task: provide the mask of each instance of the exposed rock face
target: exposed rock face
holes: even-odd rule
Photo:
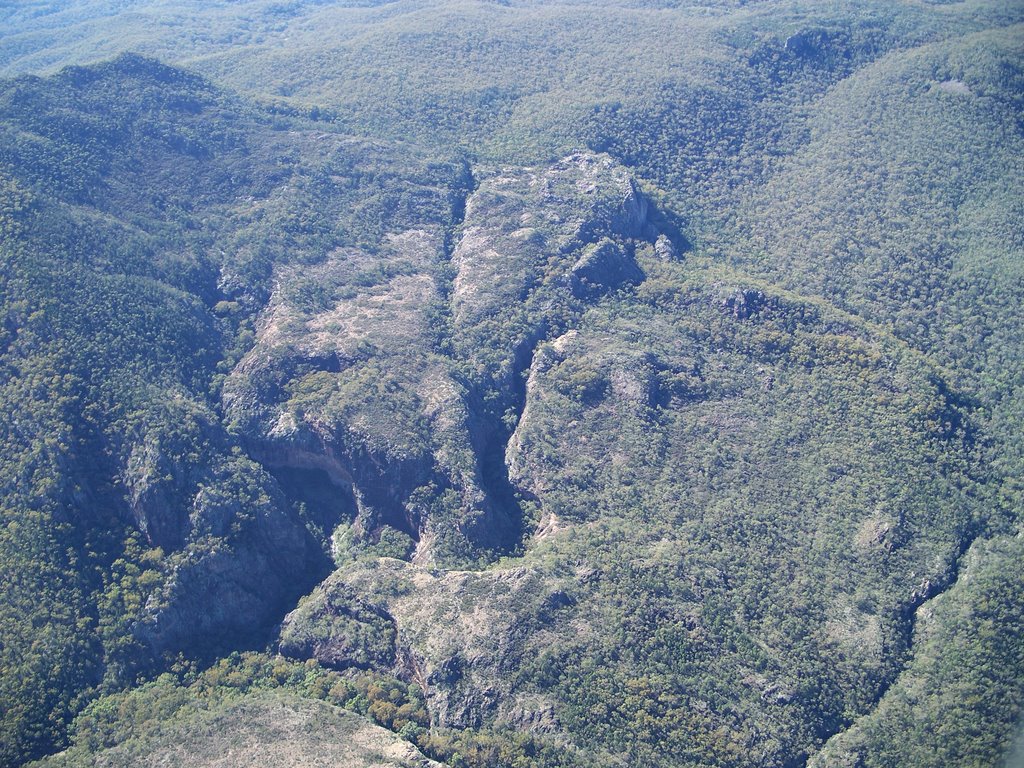
[[[822,54],[827,48],[832,38],[828,31],[823,29],[807,29],[790,36],[785,43],[785,50],[800,58],[813,58]]]
[[[731,313],[735,318],[744,320],[760,310],[765,303],[766,299],[762,291],[755,289],[736,289],[720,300],[723,309]]]
[[[666,235],[662,234],[657,237],[655,244],[655,252],[659,259],[663,261],[673,261],[679,258],[679,253],[676,247]]]
[[[209,474],[207,469],[196,466],[194,451],[208,449],[220,439],[220,429],[215,415],[204,405],[181,393],[152,408],[147,420],[126,437],[122,450],[125,455],[120,478],[127,492],[126,499],[132,520],[151,545],[170,551],[183,547],[191,534],[187,508],[196,492],[198,482]]]
[[[234,639],[264,630],[278,621],[286,607],[327,573],[330,563],[323,545],[297,516],[272,476],[256,462],[228,451],[225,431],[208,407],[181,393],[151,406],[130,434],[125,436],[121,477],[125,490],[126,512],[150,545],[166,552],[162,582],[150,596],[135,631],[136,640],[156,654],[184,650],[201,655],[231,645]]]
[[[186,492],[184,472],[176,472],[180,467],[172,466],[160,449],[159,444],[153,441],[137,443],[133,448],[125,474],[129,506],[136,526],[151,544],[172,550],[183,545],[185,540],[184,518],[175,503]],[[169,483],[163,479],[172,478]]]
[[[395,628],[393,619],[384,609],[367,603],[342,584],[336,584],[331,590],[320,587],[285,618],[280,633],[279,647],[282,654],[297,659],[315,658],[324,665],[338,669],[350,667],[384,670],[392,668],[395,663]]]
[[[315,657],[334,666],[361,665],[366,652],[354,642],[361,630],[353,626],[353,621],[372,622],[368,615],[388,617],[394,624],[397,651],[392,670],[423,688],[434,724],[455,727],[475,727],[495,717],[521,724],[534,723],[540,731],[550,727],[555,719],[549,702],[536,698],[512,696],[514,674],[524,660],[543,647],[543,630],[559,616],[572,614],[574,602],[561,578],[525,568],[475,572],[449,572],[436,574],[396,560],[384,559],[353,564],[334,573],[286,620],[280,635],[280,651],[296,658],[305,658],[308,645],[296,644],[295,638],[333,637],[319,645]],[[367,610],[357,594],[379,594],[386,605]],[[338,616],[348,616],[344,630],[339,630]]]
[[[638,240],[654,241],[659,234],[651,220],[651,206],[627,171],[606,155],[575,154],[545,169],[510,169],[483,181],[467,202],[464,233],[453,254],[452,263],[457,269],[451,303],[456,349],[475,365],[472,370],[491,380],[497,389],[521,389],[515,379],[524,368],[522,352],[569,320],[583,308],[572,299],[591,299],[603,291],[628,282],[639,282],[643,277],[629,253],[630,244]]]
[[[641,282],[644,276],[632,256],[624,247],[608,238],[603,238],[600,242],[585,249],[583,254],[572,267],[572,292],[578,298],[593,297],[613,290],[625,284],[635,284]]]
[[[451,362],[435,350],[443,330],[442,295],[435,273],[442,266],[444,235],[439,227],[390,235],[376,255],[348,250],[332,254],[310,274],[284,274],[262,322],[257,344],[237,368],[225,388],[225,407],[251,434],[251,452],[268,467],[280,469],[314,468],[324,472],[338,495],[353,499],[356,531],[364,540],[375,540],[384,524],[404,531],[417,540],[433,541],[438,524],[449,538],[472,540],[472,545],[497,550],[518,536],[514,523],[494,507],[486,492],[471,444],[472,417],[465,387],[452,375]],[[299,286],[310,279],[335,297],[309,308],[296,301]],[[358,277],[367,264],[377,270],[376,283]],[[443,509],[429,504],[445,489],[451,489]],[[425,546],[419,556],[427,561],[434,555]],[[482,517],[485,525],[471,524]]]
[[[432,479],[434,471],[433,459],[423,451],[396,457],[377,450],[347,431],[318,422],[298,424],[292,419],[284,418],[288,426],[282,427],[280,421],[269,434],[270,440],[252,443],[253,456],[270,469],[310,469],[322,471],[333,485],[335,494],[349,503],[342,505],[355,513],[361,524],[370,527],[384,523],[417,536],[421,521],[419,511],[406,505],[408,489],[421,487]]]
[[[206,645],[214,649],[276,622],[290,601],[317,582],[328,571],[328,561],[320,545],[299,520],[287,512],[287,504],[269,474],[247,460],[235,459],[215,469],[196,493],[189,518],[190,536],[187,548],[170,556],[164,584],[146,605],[146,618],[137,626],[136,637],[157,654],[186,648],[193,653],[202,653]]]
[[[517,548],[523,538],[522,514],[504,467],[505,443],[523,402],[522,378],[538,342],[563,328],[600,295],[644,279],[633,257],[635,241],[657,239],[649,203],[626,171],[605,155],[576,154],[548,168],[508,169],[482,180],[465,202],[459,238],[448,254],[444,227],[433,224],[388,235],[375,253],[338,248],[312,268],[281,270],[273,296],[261,320],[256,345],[238,365],[224,387],[224,409],[251,439],[250,452],[272,470],[315,469],[325,472],[338,495],[353,500],[356,537],[373,542],[385,524],[404,531],[418,541],[417,561],[464,560]]]

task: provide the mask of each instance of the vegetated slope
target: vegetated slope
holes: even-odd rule
[[[250,0],[227,7],[198,2],[156,3],[139,0],[125,4],[44,2],[8,10],[0,51],[6,74],[51,71],[62,65],[90,63],[129,49],[185,66],[260,98],[274,98],[321,109],[355,133],[419,141],[437,146],[455,144],[482,158],[535,161],[574,151],[596,118],[623,129],[614,137],[650,168],[696,180],[692,167],[736,157],[744,175],[765,158],[737,151],[745,113],[768,97],[765,117],[779,127],[800,97],[772,104],[779,90],[810,95],[885,52],[1021,21],[1018,4],[977,0],[954,4],[833,3],[828,6],[802,0],[744,4],[714,0],[692,4],[599,2],[457,2],[339,3]]]
[[[1019,536],[980,540],[966,553],[957,584],[919,613],[915,634],[915,657],[873,712],[830,741],[810,765],[864,765],[979,766],[999,764],[999,756],[1004,754],[1007,768],[1020,764],[1020,683],[1024,661],[1015,628],[1021,624],[1020,575],[1021,540]],[[1016,749],[1007,749],[1008,735],[1016,735]]]
[[[72,69],[49,81],[27,78],[5,82],[2,95],[4,374],[3,679],[3,760],[9,764],[52,747],[85,695],[129,682],[158,658],[184,650],[191,656],[257,642],[259,628],[273,624],[294,600],[330,571],[325,519],[309,519],[265,469],[247,457],[217,411],[220,379],[249,344],[253,314],[263,305],[274,265],[319,260],[324,249],[373,237],[404,216],[443,223],[451,213],[446,189],[435,191],[436,178],[461,173],[461,167],[418,161],[413,155],[307,128],[298,132],[223,95],[195,77],[135,56],[93,69]]]
[[[810,141],[782,165],[773,179],[748,197],[739,216],[748,239],[737,241],[725,255],[736,263],[803,292],[812,293],[893,330],[896,335],[950,367],[959,385],[977,392],[993,409],[995,421],[1020,419],[1007,411],[1018,404],[1019,361],[1000,357],[1020,347],[1015,311],[1020,289],[1020,240],[1021,129],[1023,28],[1018,26],[1001,32],[967,36],[961,41],[927,46],[883,60],[856,73],[820,101],[810,124]],[[1000,447],[1014,450],[1000,462],[1018,462],[1019,451],[1010,442]],[[1017,440],[993,423],[1003,442]]]
[[[586,764],[798,765],[855,720],[816,760],[919,763],[938,732],[947,757],[991,765],[1005,748],[1021,705],[1019,642],[1012,630],[1021,602],[1012,585],[1019,500],[1019,201],[1019,34],[977,30],[1013,19],[1013,6],[810,11],[797,4],[767,4],[764,9],[689,11],[602,9],[578,24],[578,8],[466,6],[439,14],[411,5],[384,11],[296,6],[271,39],[196,63],[235,83],[254,62],[273,61],[248,88],[326,101],[335,124],[432,143],[460,142],[478,156],[471,168],[417,148],[343,139],[331,127],[248,107],[187,76],[136,59],[9,86],[5,242],[9,249],[11,396],[32,403],[29,421],[10,411],[12,475],[37,481],[12,490],[8,579],[18,586],[4,630],[17,671],[4,694],[15,760],[61,736],[44,718],[67,719],[95,690],[122,686],[163,652],[250,643],[327,569],[327,546],[340,568],[283,622],[276,646],[323,680],[324,667],[399,676],[419,689],[430,723],[397,714],[404,692],[360,709],[444,760],[455,750],[477,765],[573,763],[576,750],[553,757],[548,740],[578,747]],[[312,51],[284,43],[285,33],[321,31],[348,13],[365,13],[366,28]],[[49,561],[39,578],[52,619],[41,619],[22,573]],[[983,574],[929,603],[956,578],[960,554],[978,535],[965,572]],[[897,755],[888,736],[910,717],[926,723]],[[147,296],[145,311],[95,314],[123,297]],[[273,677],[245,665],[213,687]],[[96,748],[88,718],[75,726],[78,749]],[[248,594],[243,626],[221,606]],[[971,704],[947,717],[944,704],[962,690]],[[956,616],[981,616],[977,631],[958,632]],[[182,685],[166,684],[156,699],[179,697]],[[76,54],[49,36],[55,58]],[[98,570],[77,560],[96,551]],[[686,31],[691,47],[670,47]]]
[[[813,292],[879,323],[944,366],[954,387],[975,402],[985,483],[978,489],[986,511],[977,526],[991,537],[969,562],[982,573],[1017,572],[1014,534],[1019,532],[1021,501],[1020,381],[1022,275],[1020,214],[1024,142],[1021,133],[1021,29],[966,37],[957,43],[926,46],[908,55],[863,69],[824,99],[812,126],[812,139],[748,205],[749,239],[729,255],[749,268],[803,291]],[[981,583],[981,577],[946,596],[924,629],[910,669],[883,700],[878,712],[829,750],[820,764],[831,765],[856,753],[864,764],[988,764],[1003,746],[990,745],[984,757],[964,749],[967,730],[980,720],[1011,728],[1019,713],[1022,669],[1018,645],[994,638],[1020,610],[1009,582]],[[906,712],[910,700],[918,723],[932,723],[938,743],[913,726],[920,739],[892,741],[893,712]],[[953,700],[971,699],[973,715],[934,722],[938,711],[954,711]]]
[[[387,766],[397,768],[436,768],[442,764],[427,759],[406,740],[358,715],[331,705],[283,694],[255,693],[228,699],[215,707],[204,701],[179,700],[177,709],[167,708],[150,728],[105,750],[92,754],[84,750],[64,753],[45,762],[53,768],[79,766],[164,766],[238,768],[260,765],[271,765],[292,768],[327,765]]]

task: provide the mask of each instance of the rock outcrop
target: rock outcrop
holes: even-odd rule
[[[623,285],[636,284],[642,281],[644,277],[643,273],[632,256],[625,247],[608,238],[604,238],[599,242],[586,248],[582,255],[573,266],[571,272],[573,294],[578,298],[592,298],[611,291]]]
[[[515,674],[526,659],[543,648],[544,631],[558,618],[571,614],[575,603],[563,578],[526,567],[479,572],[433,572],[392,559],[358,562],[337,571],[319,587],[286,619],[280,634],[280,652],[299,659],[311,656],[334,667],[362,666],[367,659],[365,647],[366,626],[385,617],[393,623],[395,651],[390,670],[421,686],[434,724],[450,727],[477,727],[494,717],[521,724],[534,723],[540,731],[554,722],[550,704],[540,699],[513,695]],[[377,595],[382,603],[369,609],[357,595]],[[296,638],[321,638],[319,643],[296,643]],[[384,657],[379,656],[372,661],[379,670]]]
[[[508,482],[504,448],[523,404],[523,379],[537,343],[563,329],[604,294],[644,280],[633,254],[637,242],[665,241],[652,220],[652,207],[626,170],[605,155],[577,154],[546,168],[503,169],[482,179],[465,201],[463,221],[389,234],[372,255],[355,248],[336,249],[314,267],[280,269],[275,291],[260,321],[256,345],[241,361],[224,386],[224,409],[247,437],[251,454],[276,473],[308,468],[322,471],[338,496],[352,500],[356,541],[374,542],[385,525],[401,530],[417,541],[417,561],[468,562],[517,549],[526,535],[517,490]]]
[[[384,609],[366,602],[343,584],[336,584],[330,589],[320,586],[285,618],[280,631],[279,648],[281,653],[289,657],[303,660],[313,658],[326,666],[337,669],[352,668],[386,670],[393,668],[396,662],[395,636],[396,632],[394,620]]]
[[[290,604],[327,574],[330,565],[321,544],[294,514],[271,476],[247,459],[232,458],[214,469],[195,493],[188,518],[190,533],[185,547],[170,554],[164,566],[166,571],[161,587],[149,597],[143,619],[135,629],[136,638],[156,655],[186,649],[192,654],[200,655],[226,648],[275,624]]]

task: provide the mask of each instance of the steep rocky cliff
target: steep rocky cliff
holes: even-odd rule
[[[509,485],[503,466],[504,443],[522,405],[522,375],[538,342],[570,322],[605,293],[643,280],[633,255],[638,243],[652,243],[660,234],[650,204],[624,169],[606,156],[579,153],[547,168],[502,169],[478,180],[448,226],[388,233],[373,251],[338,248],[313,267],[291,266],[278,270],[269,306],[259,319],[256,344],[239,363],[224,386],[224,411],[245,435],[254,456],[277,474],[314,469],[337,495],[353,502],[352,541],[373,544],[387,525],[414,539],[416,562],[465,562],[519,549],[530,532],[514,488]],[[452,178],[452,184],[468,183],[465,176]]]

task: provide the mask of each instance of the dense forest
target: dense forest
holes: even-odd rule
[[[33,0],[0,9],[0,766],[281,765],[750,767],[1018,766],[1024,758],[1024,6],[1012,0],[811,3],[807,0],[667,2],[428,2]]]

